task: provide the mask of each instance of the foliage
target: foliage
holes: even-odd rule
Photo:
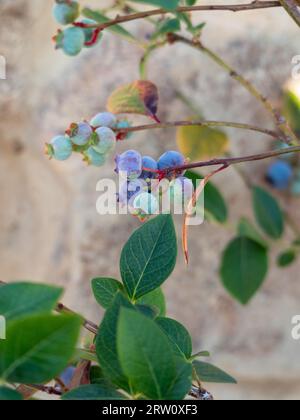
[[[62,389],[59,381],[55,391],[65,400],[119,400],[128,398],[170,400],[184,399],[191,389],[193,383],[198,381],[235,383],[232,378],[220,370],[210,365],[200,363],[199,359],[207,355],[207,353],[192,354],[192,340],[186,328],[178,322],[165,316],[165,302],[163,293],[159,286],[166,281],[174,268],[177,252],[177,244],[174,226],[171,215],[160,215],[150,221],[135,232],[124,246],[120,262],[121,282],[115,279],[105,277],[92,280],[92,289],[97,301],[106,311],[102,322],[96,334],[95,347],[92,340],[87,348],[78,349],[80,325],[88,323],[57,303],[62,291],[54,287],[27,283],[15,283],[1,286],[0,312],[7,315],[7,340],[0,342],[0,378],[6,385],[0,391],[0,398],[12,400],[22,398],[22,385],[32,389],[32,394],[40,389],[35,384],[42,384],[58,377],[68,366],[79,365],[74,372],[70,387],[66,386]],[[75,380],[83,365],[88,381]],[[54,310],[67,313],[53,314]],[[135,266],[137,260],[142,262]],[[81,365],[85,359],[88,363]]]
[[[73,57],[79,55],[84,49],[99,46],[107,31],[139,46],[142,51],[139,67],[140,79],[116,88],[107,100],[107,109],[88,120],[73,123],[62,133],[46,143],[46,155],[58,161],[65,161],[77,152],[88,165],[101,167],[109,160],[119,141],[128,140],[135,131],[169,128],[177,128],[177,143],[179,150],[166,151],[160,158],[144,156],[137,150],[128,150],[115,158],[116,171],[123,180],[124,188],[119,191],[115,200],[130,207],[134,216],[146,223],[134,232],[123,248],[120,259],[120,280],[105,276],[93,279],[91,285],[96,301],[105,311],[100,327],[82,318],[59,303],[62,290],[56,287],[21,282],[1,286],[0,313],[6,320],[6,340],[0,340],[0,400],[31,399],[39,390],[59,396],[64,400],[124,400],[129,399],[180,400],[192,394],[193,385],[203,394],[202,382],[232,384],[237,382],[231,376],[201,359],[210,355],[200,350],[193,355],[192,339],[187,329],[177,321],[166,316],[166,302],[162,287],[175,268],[178,242],[171,211],[158,215],[163,195],[158,185],[162,181],[170,181],[166,191],[174,201],[184,202],[184,252],[187,257],[189,210],[200,208],[200,198],[205,196],[204,219],[220,227],[229,228],[230,204],[211,178],[222,171],[241,163],[277,158],[266,171],[266,181],[276,190],[300,195],[299,136],[300,101],[297,93],[290,89],[284,93],[282,110],[278,110],[256,87],[215,53],[203,44],[202,34],[205,22],[194,24],[193,13],[202,10],[231,10],[235,11],[282,6],[300,27],[297,7],[290,8],[289,2],[282,0],[277,4],[257,1],[250,4],[221,6],[200,4],[197,0],[145,0],[119,1],[107,9],[93,10],[71,0],[55,0],[53,17],[61,25],[53,39],[56,48]],[[275,129],[271,130],[243,123],[205,120],[190,99],[179,92],[178,97],[195,117],[173,122],[161,122],[159,116],[159,92],[155,83],[147,79],[147,64],[158,48],[179,42],[206,55],[259,101],[272,118]],[[282,208],[279,195],[274,194],[265,186],[254,184],[241,169],[236,169],[249,190],[253,213],[252,219],[243,216],[233,223],[232,237],[222,253],[219,272],[222,284],[232,297],[242,304],[247,304],[262,286],[268,273],[270,254],[274,247],[280,247],[288,228],[295,236],[279,253],[277,261],[279,267],[287,267],[297,260],[300,250],[300,232],[291,218]],[[273,138],[274,146],[271,151],[250,156],[235,157],[231,155],[229,135],[223,127],[248,130]],[[142,41],[124,27],[126,23],[143,18],[149,27],[149,35]],[[138,115],[149,119],[151,124],[135,126],[125,115]],[[82,345],[80,338],[84,329],[91,333]],[[186,201],[182,194],[185,184],[191,193]],[[198,170],[218,166],[206,176]],[[157,181],[155,196],[151,188],[153,181]],[[119,14],[113,19],[110,15],[117,10]],[[53,380],[56,386],[47,386]]]

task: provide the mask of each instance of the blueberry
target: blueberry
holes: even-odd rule
[[[154,195],[147,192],[143,192],[140,194],[136,195],[133,201],[133,207],[136,211],[137,210],[143,214],[149,215],[157,213],[159,206],[158,207],[158,202],[155,196]]]
[[[76,369],[75,367],[71,366],[65,369],[60,376],[60,378],[64,385],[66,385],[66,387],[69,387],[74,376]]]
[[[185,164],[185,160],[184,156],[180,153],[176,151],[168,151],[161,156],[158,161],[158,168],[159,170],[163,170],[175,167],[181,166]],[[181,171],[178,175],[182,175],[185,171]]]
[[[104,165],[106,157],[104,154],[101,154],[96,151],[93,146],[90,146],[84,153],[84,160],[90,165],[100,167]]]
[[[84,46],[85,41],[85,37],[84,33],[82,29],[78,27],[70,27],[63,31],[59,31],[58,35],[55,38],[57,48],[62,48],[65,53],[70,56],[75,56],[79,54]]]
[[[137,179],[132,181],[127,181],[121,184],[119,191],[118,197],[118,201],[123,204],[130,204],[137,194],[138,194],[143,191],[148,189],[147,184],[141,179]]]
[[[95,29],[93,28],[82,28],[84,32],[85,36],[85,43],[88,43],[92,41]],[[83,19],[79,22],[88,25],[97,25],[99,24],[95,21],[91,19],[86,18],[84,19]],[[102,34],[99,34],[96,44],[97,43],[101,40]],[[93,42],[93,45],[85,45],[86,47],[90,47],[95,45]]]
[[[157,177],[158,164],[157,163],[154,159],[148,156],[144,156],[142,160],[142,163],[143,171],[141,175],[142,178],[147,179],[152,179]],[[145,170],[145,169],[149,169],[153,170],[153,172]]]
[[[184,177],[180,177],[176,179],[175,179],[170,182],[170,197],[172,201],[173,199],[174,205],[179,205],[183,206],[189,203],[189,202],[192,198],[194,190],[193,183],[189,178]]]
[[[57,0],[55,5],[53,7],[53,15],[57,22],[63,25],[69,24],[74,22],[78,17],[80,13],[80,7],[78,2],[72,1],[70,2]]]
[[[46,153],[51,157],[52,157],[57,160],[62,161],[66,160],[71,156],[72,152],[72,144],[70,138],[67,136],[56,136],[51,140],[50,144],[46,144]]]
[[[116,157],[116,162],[117,166],[116,168],[116,172],[121,174],[124,178],[126,175],[128,179],[131,180],[139,178],[142,172],[142,156],[137,151],[133,150],[130,150]]]
[[[280,190],[284,190],[287,189],[291,180],[293,175],[293,171],[292,166],[288,163],[284,161],[280,160],[278,160],[270,165],[267,171],[266,176],[267,181],[275,188]]]
[[[93,132],[93,131],[89,124],[85,122],[84,122],[76,124],[77,123],[75,123],[71,125],[70,130],[70,137],[72,141],[75,145],[82,146],[86,145],[88,142]]]
[[[97,114],[95,117],[93,117],[89,124],[95,128],[100,127],[104,127],[115,128],[115,127],[117,123],[117,119],[115,115],[111,113],[107,112]]]
[[[115,134],[110,128],[106,127],[101,127],[96,130],[96,134],[97,134],[99,139],[99,143],[93,147],[99,153],[104,154],[108,153],[114,149],[116,145],[116,136]]]

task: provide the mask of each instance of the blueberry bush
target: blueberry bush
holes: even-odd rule
[[[189,263],[188,226],[200,198],[204,195],[204,218],[226,229],[230,209],[221,191],[210,180],[230,167],[237,169],[252,196],[254,222],[243,216],[235,224],[233,237],[221,256],[220,280],[231,296],[242,304],[247,304],[259,290],[268,275],[270,252],[274,244],[284,244],[277,260],[278,267],[284,268],[297,260],[300,252],[300,231],[292,217],[283,209],[282,200],[288,194],[300,196],[300,99],[291,87],[285,90],[281,107],[277,107],[245,77],[202,42],[205,22],[194,25],[193,17],[196,12],[226,10],[235,12],[279,7],[292,18],[291,24],[300,25],[300,13],[298,0],[260,1],[231,5],[208,5],[196,0],[116,0],[109,8],[94,10],[70,0],[55,0],[52,13],[60,27],[53,39],[55,47],[69,56],[77,56],[86,48],[101,48],[101,39],[108,31],[140,46],[142,53],[139,65],[140,79],[115,89],[107,100],[107,109],[83,121],[71,123],[64,133],[60,133],[46,144],[46,156],[63,162],[78,153],[87,165],[101,167],[107,162],[112,162],[112,175],[124,180],[115,198],[121,206],[128,206],[132,215],[143,222],[126,243],[120,256],[120,279],[101,277],[92,280],[91,288],[97,302],[106,312],[100,326],[82,317],[60,303],[62,290],[56,287],[22,282],[9,284],[1,283],[0,312],[6,319],[6,340],[0,340],[0,399],[20,400],[33,398],[40,391],[68,400],[121,400],[132,399],[163,400],[180,400],[188,397],[203,400],[214,399],[202,386],[206,383],[237,383],[229,374],[205,361],[209,352],[192,348],[192,339],[186,328],[177,321],[166,316],[166,303],[161,286],[171,276],[176,264],[178,241],[175,231],[172,212],[160,212],[162,194],[159,188],[153,193],[153,182],[159,186],[162,181],[168,181],[167,189],[172,200],[185,204],[182,234],[183,255]],[[155,83],[147,79],[147,64],[158,48],[181,43],[206,55],[254,97],[270,116],[274,127],[269,129],[243,123],[205,120],[201,111],[195,107],[192,100],[179,92],[178,96],[189,108],[193,116],[180,121],[164,122],[159,119],[159,93]],[[135,133],[146,130],[158,130],[163,128],[177,128],[177,150],[168,150],[161,156],[147,156],[130,147],[122,155],[116,152],[119,142],[133,142]],[[226,127],[259,133],[274,140],[272,149],[264,153],[237,157],[230,154],[230,140],[225,131]],[[242,171],[241,163],[271,159],[264,181],[258,186]],[[141,40],[126,29],[126,22],[145,19],[152,29],[146,39]],[[137,127],[129,118],[133,115],[143,115],[148,122]],[[214,168],[206,175],[201,175],[201,168]],[[294,235],[291,242],[285,236],[287,229]]]

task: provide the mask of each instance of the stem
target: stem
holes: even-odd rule
[[[258,161],[271,158],[281,156],[290,153],[300,153],[300,145],[295,147],[291,147],[281,150],[275,150],[259,154],[233,158],[229,157],[220,159],[214,159],[207,161],[202,161],[190,163],[183,165],[171,168],[167,168],[162,171],[163,173],[174,172],[180,172],[185,170],[206,167],[221,165],[225,166],[229,166],[240,163]]]
[[[83,327],[89,331],[90,332],[96,335],[98,334],[98,329],[99,329],[97,325],[91,321],[87,320],[88,319],[83,319]],[[56,308],[56,311],[60,313],[70,313],[75,314],[75,312],[74,312],[61,303],[59,303]]]
[[[171,33],[169,36],[169,42],[172,43],[177,42],[181,42],[194,48],[204,53],[227,72],[232,78],[238,82],[253,96],[257,99],[272,116],[275,123],[278,128],[284,135],[286,143],[295,145],[299,144],[299,141],[289,126],[285,118],[274,108],[272,104],[251,82],[246,79],[232,67],[224,61],[224,60],[211,50],[204,46],[200,41],[196,40],[191,40],[182,36],[177,34]]]
[[[235,12],[251,10],[263,9],[281,7],[280,1],[253,1],[246,4],[220,5],[212,5],[190,6],[179,7],[173,11],[173,12],[180,12],[182,13],[187,12],[210,11],[228,11]],[[126,16],[117,16],[116,18],[104,23],[100,24],[89,25],[85,25],[85,27],[90,28],[99,28],[102,30],[115,25],[146,18],[153,16],[159,15],[163,15],[171,13],[172,11],[161,8],[152,10],[134,13]],[[74,26],[78,25],[76,22]]]
[[[188,126],[211,127],[226,127],[235,128],[253,131],[268,135],[276,139],[280,139],[278,134],[274,131],[267,129],[262,128],[252,125],[248,124],[231,122],[219,121],[208,121],[204,120],[200,121],[190,120],[192,121],[177,121],[143,125],[134,127],[130,127],[118,130],[122,134],[147,130],[158,129],[170,128]]]
[[[296,0],[279,0],[279,1],[282,6],[290,16],[296,23],[300,28],[300,12],[298,7],[299,5]]]

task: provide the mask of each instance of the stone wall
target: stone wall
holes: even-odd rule
[[[51,16],[52,0],[1,0],[0,5],[1,24],[0,31],[0,53],[7,58],[7,81],[0,81],[1,132],[0,151],[0,256],[0,278],[7,280],[25,279],[62,285],[66,288],[65,303],[87,316],[99,321],[102,315],[90,294],[90,279],[99,275],[118,276],[117,264],[122,246],[138,223],[129,217],[115,216],[102,218],[96,214],[96,182],[102,177],[112,176],[112,160],[102,170],[86,168],[76,156],[65,164],[48,161],[43,154],[43,143],[66,128],[69,122],[90,116],[104,109],[107,96],[118,85],[138,78],[137,64],[142,52],[138,48],[108,34],[98,47],[72,59],[53,49],[51,38],[57,27]],[[213,356],[211,361],[238,377],[239,386],[209,386],[217,398],[250,399],[300,398],[300,370],[299,345],[290,338],[290,319],[300,311],[299,263],[282,272],[273,267],[263,288],[250,305],[244,308],[233,301],[220,284],[218,273],[220,252],[235,232],[206,223],[191,230],[191,264],[186,268],[181,251],[176,269],[165,288],[169,303],[169,313],[185,324],[193,333],[195,350],[209,349]],[[224,56],[262,89],[276,102],[280,97],[280,88],[290,76],[292,56],[299,54],[300,32],[283,11],[273,10],[238,13],[199,13],[196,20],[208,22],[204,37],[206,43]],[[205,57],[188,47],[177,45],[158,51],[150,62],[149,77],[159,86],[161,96],[160,115],[163,120],[184,119],[191,112],[176,98],[175,90],[179,88],[193,99],[207,118],[248,122],[270,127],[272,122],[259,105]],[[232,169],[215,179],[230,205],[232,222],[242,215],[251,215],[250,195],[240,179]],[[175,132],[163,131],[137,134],[131,141],[131,146],[157,157],[166,149],[175,147]],[[233,154],[243,154],[266,150],[270,140],[260,135],[230,130]],[[244,165],[244,170],[260,182],[266,165],[264,163]],[[127,26],[139,36],[147,35],[147,25],[137,21]],[[285,207],[299,218],[298,200],[285,200]],[[99,4],[99,0],[90,1],[90,5]],[[181,219],[176,223],[180,234]],[[280,246],[275,246],[274,257]]]

